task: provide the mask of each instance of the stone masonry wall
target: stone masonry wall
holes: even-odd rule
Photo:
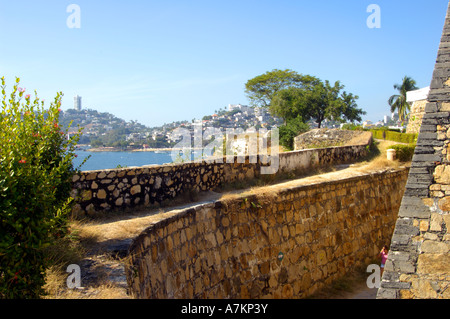
[[[365,144],[367,140],[371,139],[371,133],[366,131],[348,130],[338,129],[320,128],[322,129],[313,129],[294,138],[294,149],[298,150],[314,148],[323,148],[333,146],[339,146],[359,144],[358,141],[362,142],[362,144]]]
[[[423,299],[434,298],[450,299],[450,293],[450,7],[449,5],[445,22],[437,59],[418,139],[416,148],[398,218],[393,236],[386,266],[377,298],[382,299]]]
[[[419,133],[422,122],[422,119],[425,113],[425,109],[427,102],[426,100],[418,100],[413,103],[411,107],[411,111],[409,117],[408,125],[407,126],[406,133],[416,134]]]
[[[236,198],[198,206],[184,210],[147,228],[131,243],[126,270],[130,292],[137,298],[305,298],[357,266],[364,266],[376,257],[382,245],[390,241],[408,174],[407,167],[396,171],[382,172],[309,185],[299,186],[263,194]]]
[[[262,164],[260,156],[257,163],[250,163],[248,155],[243,163],[239,163],[236,157],[228,163],[226,157],[221,161],[224,163],[210,162],[171,164],[93,171],[86,171],[73,176],[73,195],[78,198],[73,212],[75,216],[95,215],[97,212],[140,208],[172,199],[185,192],[196,192],[212,190],[226,183],[253,179],[261,176],[261,168],[272,164]],[[278,159],[278,174],[306,170],[315,167],[323,167],[352,162],[367,155],[369,139],[366,144],[350,146],[280,153]]]

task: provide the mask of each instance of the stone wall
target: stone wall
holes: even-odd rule
[[[305,298],[357,266],[364,266],[375,258],[381,247],[391,238],[409,169],[403,168],[396,171],[382,172],[309,185],[299,186],[247,197],[241,197],[198,206],[184,210],[147,228],[131,243],[126,270],[128,283],[132,294],[137,298]]]
[[[381,285],[376,298],[383,299],[450,298],[450,154],[450,71],[449,67],[450,55],[450,5],[446,18],[432,81],[413,160],[392,241]]]
[[[411,106],[411,111],[409,117],[406,133],[416,134],[419,133],[422,122],[422,119],[425,113],[425,107],[428,101],[424,100],[420,100],[418,101],[414,101]]]
[[[372,137],[371,133],[366,131],[346,130],[336,129],[322,128],[320,129],[314,129],[295,137],[294,142],[294,149],[298,150],[314,148],[323,148],[335,146],[356,145],[363,144],[367,145]]]
[[[257,156],[257,163],[251,163],[249,156],[245,157],[241,164],[237,157],[221,159],[221,162],[209,162],[156,165],[106,170],[81,172],[73,177],[73,195],[78,199],[73,211],[76,216],[94,215],[99,212],[139,208],[144,208],[152,204],[170,200],[184,193],[213,190],[221,185],[231,182],[249,180],[260,177],[262,173],[262,168],[271,166],[277,169],[277,174],[292,172],[306,171],[315,167],[323,167],[352,162],[367,155],[369,140],[366,144],[282,153],[267,164],[261,164],[261,158]]]

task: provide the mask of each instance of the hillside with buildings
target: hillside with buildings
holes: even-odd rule
[[[126,121],[106,112],[101,112],[87,108],[82,109],[82,98],[77,95],[74,99],[74,108],[62,112],[61,122],[64,127],[68,127],[72,123],[68,134],[73,134],[81,127],[83,133],[79,143],[85,146],[89,145],[96,148],[103,147],[122,149],[171,148],[181,139],[174,133],[177,128],[185,128],[194,134],[194,126],[202,125],[203,132],[208,127],[219,128],[223,130],[230,128],[239,128],[245,130],[252,128],[258,129],[263,128],[271,129],[283,125],[283,121],[279,118],[272,116],[266,108],[255,107],[239,104],[230,104],[226,107],[216,110],[214,114],[206,115],[201,119],[196,119],[172,122],[156,127],[149,127],[134,121]],[[384,126],[399,128],[398,115],[393,113],[391,117],[385,116],[383,120],[376,123],[366,121],[362,123],[364,127],[369,128]],[[340,128],[342,123],[325,120],[321,125],[325,128]],[[311,129],[317,128],[317,123],[311,121],[307,123]]]
[[[148,127],[135,121],[126,121],[106,112],[100,112],[90,109],[81,109],[79,99],[75,98],[75,108],[61,112],[61,122],[64,127],[68,127],[72,123],[68,134],[74,134],[81,126],[83,134],[79,144],[95,147],[142,148],[164,148],[173,146],[179,139],[173,132],[178,128],[184,128],[193,133],[195,125],[202,125],[203,131],[208,127],[213,127],[225,129],[230,128],[240,128],[245,130],[251,127],[258,129],[264,127],[270,129],[278,126],[282,124],[281,120],[270,115],[267,110],[260,108],[254,108],[240,104],[234,105],[230,104],[226,109],[220,109],[215,113],[211,115],[206,115],[201,119],[193,119],[190,121],[179,121],[168,123],[158,127]]]

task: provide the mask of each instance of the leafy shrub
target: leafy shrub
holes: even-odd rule
[[[395,131],[387,130],[371,130],[375,139],[384,139],[401,143],[405,143],[409,144],[416,143],[418,134],[414,134],[400,133]],[[385,136],[382,136],[384,132]]]
[[[399,161],[403,162],[407,162],[411,161],[414,154],[416,144],[403,145],[405,144],[396,144],[398,145],[393,145],[388,148],[396,150],[396,157]]]
[[[364,126],[358,125],[353,124],[347,123],[343,125],[341,129],[344,130],[362,131],[367,130],[362,127]]]
[[[80,132],[70,139],[66,139],[67,132],[61,131],[59,124],[59,118],[62,93],[58,93],[48,110],[44,110],[44,102],[39,99],[36,92],[34,99],[19,86],[20,81],[17,77],[11,95],[7,96],[5,90],[5,80],[2,76],[2,104],[0,116],[0,261],[0,298],[38,298],[43,294],[44,274],[48,263],[43,250],[68,233],[67,216],[71,209],[71,180],[75,170],[72,161],[75,156],[75,148]]]
[[[288,150],[294,150],[294,140],[296,136],[309,130],[309,125],[303,122],[301,117],[289,120],[286,125],[279,126],[279,143]]]

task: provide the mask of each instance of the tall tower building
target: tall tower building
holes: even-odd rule
[[[81,111],[82,105],[82,97],[77,95],[74,98],[74,108],[79,111]]]

